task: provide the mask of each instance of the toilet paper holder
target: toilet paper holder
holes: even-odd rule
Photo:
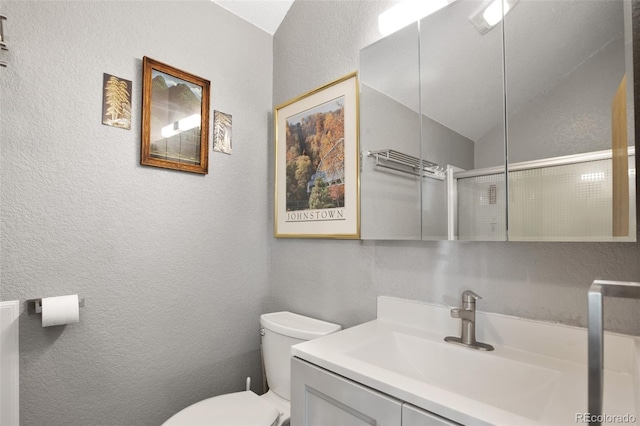
[[[26,301],[28,309],[28,313],[31,314],[41,314],[42,312],[42,298],[38,298],[40,299],[31,299]],[[85,299],[80,297],[79,302],[79,307],[82,307],[81,308],[85,306]]]

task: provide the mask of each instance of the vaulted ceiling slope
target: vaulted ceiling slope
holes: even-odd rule
[[[292,4],[294,0],[211,0],[215,3],[228,10],[238,16],[260,28],[273,36]]]

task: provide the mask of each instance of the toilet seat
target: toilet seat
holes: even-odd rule
[[[162,426],[259,426],[271,426],[277,424],[279,413],[277,409],[266,401],[251,391],[244,391],[219,396],[206,399],[189,406],[174,415],[165,422]]]

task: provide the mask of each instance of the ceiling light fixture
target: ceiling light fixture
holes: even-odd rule
[[[485,34],[501,21],[513,7],[517,4],[519,0],[493,0],[480,10],[473,16],[470,19],[474,26],[481,34]]]
[[[378,20],[378,25],[380,33],[385,36],[390,34],[412,23],[441,9],[456,0],[404,0],[386,11],[380,14]]]

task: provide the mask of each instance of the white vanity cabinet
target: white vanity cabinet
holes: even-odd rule
[[[297,358],[292,358],[291,419],[291,426],[325,426],[329,425],[352,426],[368,425],[391,426],[401,426],[402,402],[396,399],[349,380]]]
[[[459,423],[454,422],[432,413],[404,402],[402,409],[402,426],[452,426],[459,425]]]
[[[399,400],[294,357],[292,358],[291,421],[291,426],[325,426],[329,425],[350,426],[370,425],[385,426],[451,426],[457,424]]]

